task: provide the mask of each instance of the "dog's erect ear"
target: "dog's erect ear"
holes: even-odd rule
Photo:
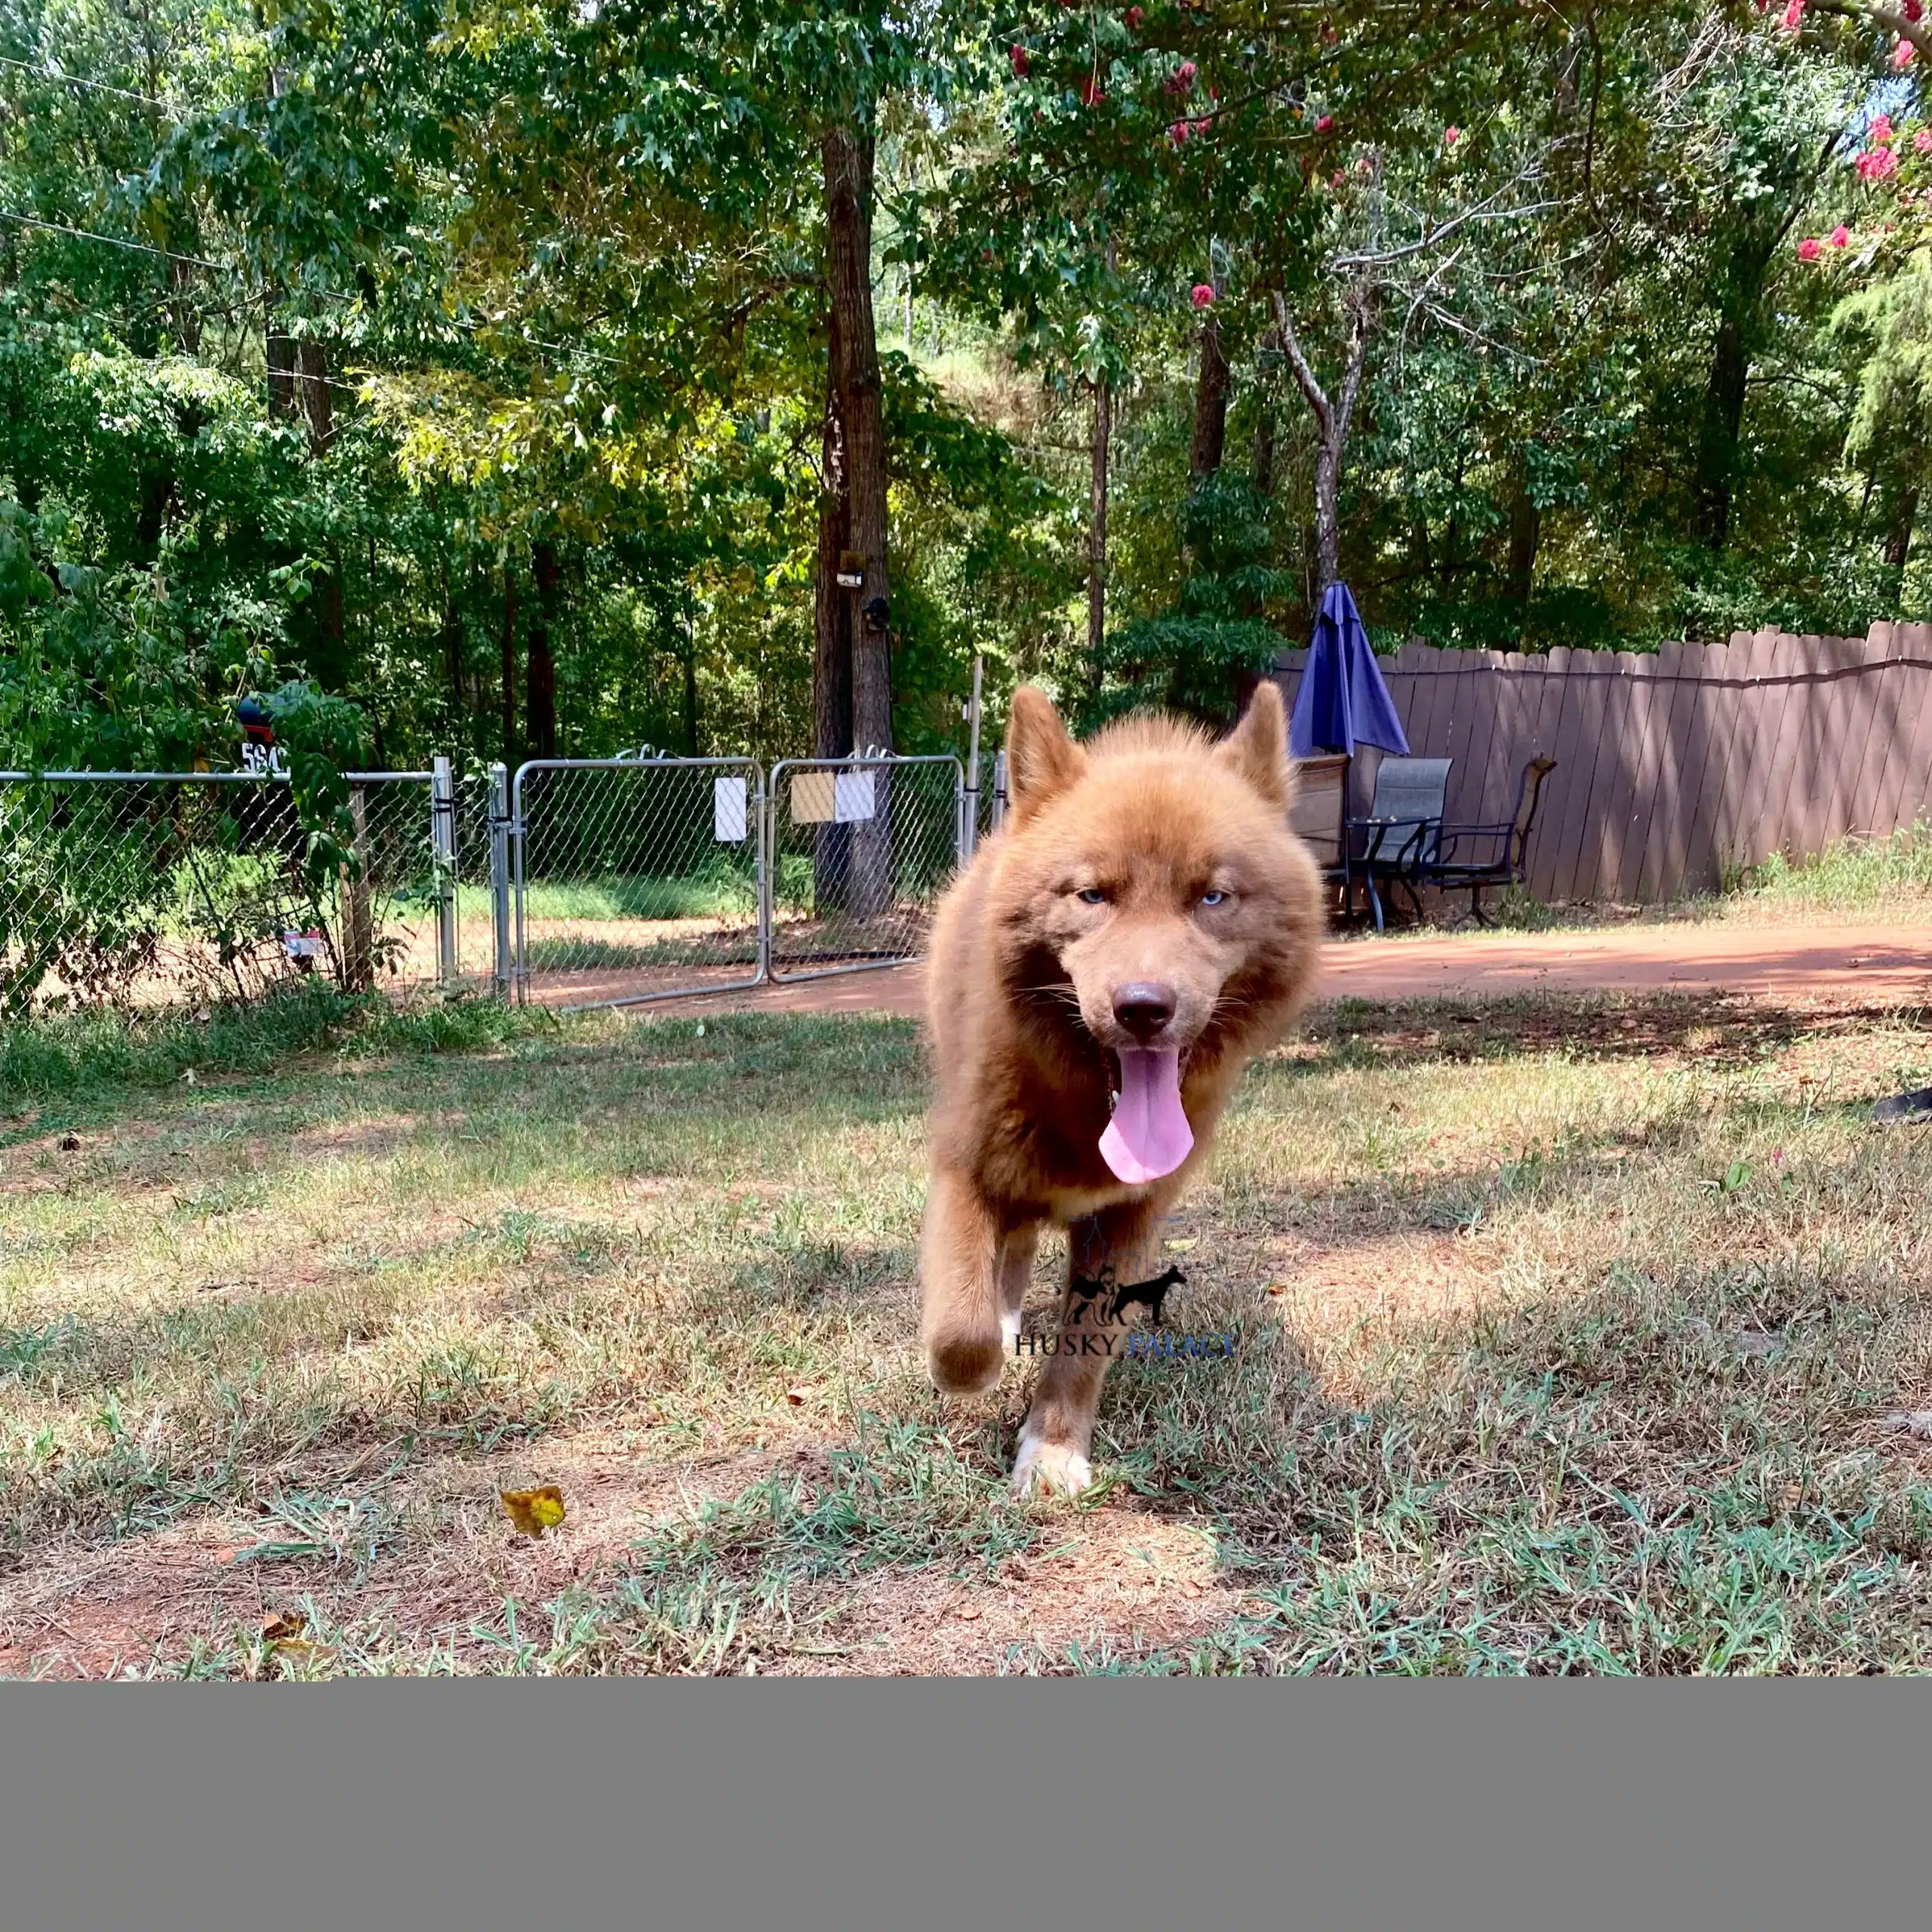
[[[1024,685],[1015,692],[1010,707],[1006,744],[1009,804],[1016,819],[1023,819],[1073,783],[1086,768],[1086,754],[1070,739],[1051,701],[1035,688]]]
[[[1215,749],[1215,757],[1232,767],[1263,796],[1284,810],[1291,796],[1293,779],[1287,760],[1287,734],[1284,709],[1279,688],[1272,681],[1264,681],[1257,687],[1248,708],[1235,731]]]

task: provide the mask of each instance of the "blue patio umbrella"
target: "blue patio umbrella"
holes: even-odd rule
[[[1304,759],[1324,750],[1350,753],[1366,744],[1401,756],[1409,754],[1409,744],[1351,593],[1340,581],[1327,588],[1317,621],[1291,720],[1291,755]]]

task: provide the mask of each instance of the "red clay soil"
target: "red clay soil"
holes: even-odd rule
[[[1882,1006],[1932,1003],[1932,929],[1886,926],[1779,928],[1684,923],[1529,934],[1514,933],[1331,940],[1324,948],[1319,996],[1383,1001],[1433,997],[1482,997],[1545,991],[1720,991],[1757,998]],[[760,989],[752,992],[662,1002],[654,1010],[673,1012],[746,1010],[920,1014],[923,1000],[922,968],[918,964]]]

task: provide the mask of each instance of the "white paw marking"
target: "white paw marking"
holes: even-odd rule
[[[1022,1435],[1011,1479],[1015,1495],[1023,1499],[1037,1491],[1060,1493],[1069,1497],[1077,1496],[1090,1487],[1093,1478],[1088,1458],[1066,1445],[1052,1444],[1031,1435]]]
[[[1006,1352],[1012,1353],[1021,1331],[1023,1318],[1021,1311],[1016,1309],[1002,1312],[999,1321]]]

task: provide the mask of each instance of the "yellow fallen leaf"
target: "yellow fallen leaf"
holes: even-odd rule
[[[565,1502],[560,1489],[554,1484],[546,1484],[527,1490],[500,1491],[500,1500],[516,1531],[525,1536],[540,1538],[546,1529],[561,1525],[565,1518]]]

